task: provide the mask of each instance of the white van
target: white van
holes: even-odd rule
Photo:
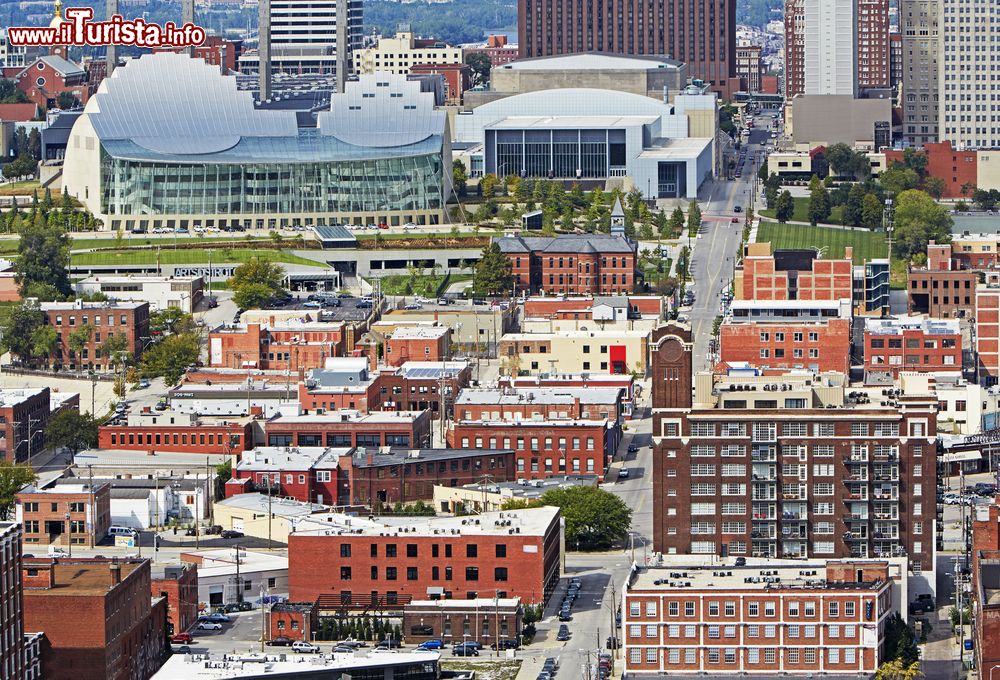
[[[139,532],[132,528],[123,526],[111,525],[108,530],[108,536],[134,536]]]
[[[49,545],[47,553],[49,557],[69,557],[69,553],[63,548],[59,546],[53,545]]]

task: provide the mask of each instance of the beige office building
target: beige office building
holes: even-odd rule
[[[420,64],[430,64],[434,65],[463,63],[462,48],[451,46],[439,41],[416,38],[412,32],[397,32],[395,37],[379,39],[376,47],[358,50],[354,55],[355,71],[359,74],[370,74],[379,71],[400,74],[408,74],[413,66]]]

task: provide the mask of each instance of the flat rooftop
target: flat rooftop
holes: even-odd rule
[[[652,145],[640,153],[640,158],[651,158],[659,160],[665,160],[686,161],[695,158],[713,144],[712,138],[699,138],[689,137],[687,138],[661,138],[654,140]]]
[[[41,395],[46,388],[40,388],[0,389],[0,408],[15,406],[22,403],[31,398]]]
[[[513,450],[497,449],[473,449],[451,448],[419,449],[391,448],[387,450],[383,448],[377,450],[373,449],[357,448],[354,453],[352,465],[359,468],[376,467],[406,463],[425,462],[431,462],[472,457],[513,454]],[[368,462],[368,454],[372,454],[372,462]]]
[[[566,427],[613,427],[612,419],[574,419],[570,418],[564,419],[546,419],[511,420],[471,420],[455,419],[456,423],[464,425],[473,425],[511,429],[516,429],[522,427],[553,427],[557,428]]]
[[[425,537],[445,534],[483,536],[502,536],[516,534],[531,536],[542,536],[559,514],[558,507],[546,507],[497,512],[488,512],[472,517],[418,517],[396,516],[366,517],[346,515],[341,513],[318,514],[302,518],[294,526],[294,536],[333,536],[349,534],[373,537],[384,536],[421,536]]]
[[[536,388],[488,389],[465,389],[460,392],[456,400],[456,405],[470,404],[479,405],[498,405],[533,404],[548,405],[573,404],[577,399],[582,404],[611,404],[618,401],[621,389],[594,387],[540,387]]]
[[[394,329],[389,339],[397,340],[422,339],[438,339],[450,332],[450,328],[446,326],[401,326]]]
[[[632,591],[702,591],[706,590],[747,591],[781,590],[790,588],[844,590],[878,590],[884,585],[885,581],[859,582],[828,582],[826,566],[808,566],[801,562],[787,562],[762,565],[732,566],[670,566],[642,568],[638,570],[628,589]],[[878,561],[868,561],[872,564]]]
[[[487,129],[514,129],[607,129],[636,127],[654,123],[658,120],[657,116],[576,115],[578,116],[509,116],[497,122],[487,126]]]
[[[439,362],[427,361],[412,361],[404,362],[398,369],[387,368],[379,369],[383,373],[396,373],[410,379],[439,379],[443,377],[449,377],[456,376],[471,365],[469,361],[464,360],[440,361]]]
[[[217,549],[182,551],[180,561],[198,564],[198,572],[199,578],[208,578],[214,576],[223,576],[236,572],[238,563],[239,572],[243,573],[287,570],[288,560],[287,556],[282,554],[250,550],[243,548],[222,548]]]
[[[54,584],[51,588],[35,588],[24,586],[25,596],[38,596],[42,595],[51,597],[89,595],[103,595],[109,592],[113,587],[112,575],[110,566],[115,563],[121,567],[121,579],[125,580],[130,574],[141,567],[145,561],[140,559],[119,559],[114,561],[100,558],[61,558],[29,557],[25,556],[24,567],[31,567],[35,565],[45,569],[49,564],[53,564]]]
[[[907,318],[899,318],[877,319],[872,318],[866,319],[864,328],[865,332],[877,335],[902,335],[908,331],[919,331],[929,335],[957,335],[961,333],[960,323],[958,319]]]
[[[341,677],[341,673],[353,670],[387,668],[429,661],[438,662],[441,655],[437,651],[413,652],[402,652],[398,650],[379,652],[373,650],[355,654],[335,654],[331,653],[298,655],[289,653],[271,654],[174,654],[162,665],[155,675],[156,680],[226,680],[231,678],[268,677],[294,678],[299,675],[310,677]],[[330,652],[332,645],[323,643],[324,651]]]
[[[229,461],[232,456],[195,453],[171,453],[158,451],[152,456],[145,451],[108,449],[90,449],[77,453],[74,457],[74,466],[80,470],[79,474],[87,474],[87,467],[102,468],[127,469],[151,476],[156,472],[168,471],[170,475],[192,477],[196,474],[206,475],[206,465],[213,465]]]
[[[500,341],[534,341],[556,338],[576,338],[583,339],[587,338],[612,339],[647,337],[651,333],[647,330],[568,330],[557,332],[531,333],[506,333],[501,336]]]
[[[355,410],[339,410],[335,412],[327,412],[323,414],[277,415],[267,421],[267,425],[308,424],[328,424],[344,422],[363,424],[381,424],[405,422],[412,422],[418,419],[426,411],[373,411],[365,414]]]
[[[135,309],[148,303],[144,301],[108,300],[110,301],[90,302],[75,301],[59,302],[44,302],[40,303],[39,308],[43,311],[62,311],[85,310],[108,309]]]
[[[77,282],[78,284],[93,283],[139,283],[144,284],[149,283],[153,284],[177,282],[191,283],[203,278],[199,276],[165,276],[131,275],[99,274],[101,275],[93,275]]]
[[[269,511],[279,517],[298,517],[328,510],[327,506],[299,501],[291,498],[269,496],[259,493],[245,493],[235,495],[229,498],[217,501],[215,505],[249,510],[266,516]]]
[[[244,451],[240,461],[237,465],[237,470],[260,471],[284,471],[295,472],[312,469],[333,469],[337,467],[339,459],[343,456],[351,454],[352,448],[298,447],[259,447],[252,450]]]
[[[577,486],[598,486],[598,475],[565,475],[536,480],[521,479],[515,482],[507,482],[488,484],[472,484],[462,485],[461,489],[478,493],[488,493],[497,494],[504,497],[533,498],[539,497],[549,490]]]

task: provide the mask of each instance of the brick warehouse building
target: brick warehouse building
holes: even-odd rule
[[[73,369],[90,366],[108,370],[111,357],[101,356],[101,347],[110,336],[124,334],[128,341],[127,351],[135,360],[139,358],[149,339],[149,304],[145,302],[116,301],[112,302],[84,302],[80,299],[70,302],[42,302],[40,308],[46,317],[46,323],[53,326],[57,333],[58,347],[52,358],[53,363],[58,367]],[[84,327],[93,329],[80,357],[76,356],[69,344],[70,335]]]
[[[111,484],[106,481],[96,480],[92,486],[88,483],[60,485],[50,489],[27,486],[16,495],[15,513],[17,520],[23,527],[23,543],[28,544],[48,545],[56,544],[70,549],[74,546],[94,547],[105,537],[111,524]]]
[[[167,635],[172,635],[189,630],[197,621],[199,614],[198,585],[197,565],[187,563],[183,564],[152,567],[151,584],[151,596],[165,599],[167,608]]]
[[[853,281],[852,246],[846,246],[844,257],[840,259],[818,259],[814,250],[776,250],[772,255],[770,243],[754,243],[745,246],[745,254],[741,265],[737,267],[734,283],[735,298],[739,300],[836,300],[853,298]]]
[[[263,424],[266,446],[333,447],[366,447],[377,448],[382,446],[409,447],[430,446],[432,414],[428,411],[395,411],[360,413],[356,411],[346,410],[326,413],[294,416],[277,415]]]
[[[667,558],[664,566],[634,571],[623,591],[624,673],[631,678],[678,676],[796,675],[806,677],[827,673],[843,676],[873,676],[879,665],[888,619],[895,611],[893,600],[906,602],[905,569],[901,559],[890,561],[800,561],[793,564],[757,560],[742,567],[692,566],[678,558]]]
[[[270,606],[268,614],[268,623],[270,631],[269,641],[279,637],[286,637],[292,640],[300,640],[311,642],[315,639],[314,635],[319,631],[319,620],[317,608],[315,602],[303,603],[295,603],[281,602]]]
[[[23,561],[25,629],[43,631],[45,635],[42,651],[42,673],[45,680],[144,680],[151,677],[160,666],[165,652],[166,599],[151,597],[150,561],[141,559],[95,558],[30,558]]]
[[[469,600],[414,600],[403,608],[403,636],[408,644],[419,644],[430,639],[440,639],[446,644],[475,641],[487,648],[497,638],[516,638],[521,634],[524,611],[518,598],[494,598]]]
[[[974,642],[975,667],[984,670],[1000,667],[1000,507],[994,505],[985,507],[979,507],[974,510],[972,537],[972,600],[974,625],[972,635]]]
[[[28,460],[29,456],[41,452],[44,448],[45,438],[44,434],[51,408],[49,387],[41,388],[7,389],[0,390],[0,446],[0,460],[15,462],[22,462]]]
[[[451,351],[451,329],[444,326],[399,326],[385,339],[384,348],[384,361],[387,366],[397,367],[411,360],[437,362],[447,361],[450,357]]]
[[[912,314],[925,314],[937,318],[949,318],[972,317],[976,311],[976,287],[978,283],[978,272],[965,266],[970,259],[960,258],[952,259],[952,247],[947,244],[936,244],[932,242],[928,246],[928,258],[926,267],[909,267],[907,275],[907,289],[908,311]],[[992,253],[986,256],[992,261]]]
[[[989,387],[997,384],[1000,379],[1000,274],[989,272],[986,276],[986,283],[978,285],[976,289],[976,308],[975,312],[976,328],[976,338],[977,376],[979,384]]]
[[[318,601],[321,610],[356,609],[399,611],[413,599],[474,599],[478,597],[517,597],[529,604],[545,603],[556,587],[561,571],[562,539],[561,519],[558,508],[545,507],[521,510],[484,513],[475,517],[395,517],[367,518],[341,515],[312,515],[300,521],[288,541],[289,600],[294,601]]]
[[[914,372],[962,372],[962,336],[959,321],[955,319],[905,318],[895,319],[866,319],[864,334],[864,368],[866,376],[872,373],[887,373],[896,379],[901,371]]]
[[[22,553],[21,542],[21,525],[16,522],[0,522],[0,582],[3,586],[0,590],[0,677],[4,680],[19,680],[25,677],[25,670],[22,579],[21,570]]]
[[[223,325],[212,330],[209,334],[209,365],[215,367],[275,369],[297,371],[323,367],[326,358],[345,356],[345,346],[346,324],[339,322],[311,322],[279,321],[267,326],[256,322],[243,325]]]
[[[836,371],[846,373],[850,370],[851,322],[849,318],[831,318],[826,319],[798,321],[794,320],[738,323],[725,323],[720,326],[719,343],[719,364],[743,362],[767,370],[778,370],[800,368],[822,371]]]
[[[908,555],[913,572],[933,570],[935,504],[930,492],[936,485],[936,398],[926,376],[913,374],[900,392],[849,386],[842,374],[789,374],[777,376],[729,376],[697,375],[693,398],[690,389],[690,337],[687,330],[670,324],[654,332],[653,359],[654,460],[653,465],[654,549],[665,554],[682,553],[748,555],[759,557],[870,557]]]
[[[149,413],[130,414],[125,425],[104,425],[99,427],[98,447],[103,449],[132,450],[155,452],[176,452],[221,455],[236,455],[254,445],[253,421],[246,418],[224,419],[210,419],[187,413],[153,411]]]
[[[631,293],[636,283],[637,245],[623,237],[600,234],[583,234],[552,237],[501,237],[494,240],[511,264],[517,290],[538,293],[577,295],[610,295]]]

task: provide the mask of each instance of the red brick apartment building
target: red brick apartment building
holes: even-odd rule
[[[844,259],[818,259],[814,250],[777,250],[772,255],[770,243],[753,243],[746,246],[742,266],[737,267],[735,279],[735,298],[741,300],[828,300],[853,299],[853,280],[852,247],[846,245]]]
[[[634,678],[709,674],[718,677],[765,674],[811,677],[817,674],[872,676],[878,668],[887,620],[893,613],[893,591],[907,577],[898,562],[847,560],[770,564],[763,560],[742,567],[690,566],[667,559],[665,566],[634,571],[623,592],[622,615],[625,675]]]
[[[540,479],[552,476],[571,474],[595,474],[603,478],[621,435],[608,426],[609,420],[598,419],[584,420],[566,419],[511,422],[499,421],[456,421],[446,435],[449,446],[457,448],[494,449],[514,449],[517,479]]]
[[[266,447],[247,452],[233,471],[233,481],[226,485],[226,496],[259,491],[266,493],[269,485],[273,494],[319,504],[362,505],[390,504],[432,500],[434,485],[460,486],[480,482],[486,477],[495,482],[513,481],[515,468],[513,451],[491,451],[440,449],[339,449],[319,447],[286,448],[282,447]]]
[[[956,318],[974,316],[976,308],[976,288],[978,281],[978,274],[973,266],[968,266],[975,260],[968,257],[971,253],[954,254],[952,245],[930,242],[927,251],[927,265],[921,268],[909,267],[907,280],[908,310],[910,314],[926,314],[935,318]],[[992,266],[994,255],[988,254],[987,268]],[[979,267],[983,268],[981,257]]]
[[[46,323],[55,328],[59,345],[52,357],[52,363],[57,367],[64,367],[74,370],[86,367],[108,369],[111,357],[101,355],[101,347],[111,336],[124,334],[128,340],[127,350],[133,358],[138,359],[148,341],[149,333],[149,304],[145,302],[115,301],[103,302],[84,302],[80,299],[70,302],[51,302],[41,303],[40,308],[46,317]],[[86,327],[92,329],[87,343],[78,357],[70,347],[69,340],[72,333]]]
[[[166,632],[168,636],[186,631],[196,624],[199,614],[199,606],[197,564],[183,563],[179,565],[171,565],[153,568],[151,579],[151,594],[153,598],[163,598],[166,602],[167,613]]]
[[[0,522],[0,582],[3,586],[0,590],[0,656],[0,676],[5,680],[18,680],[25,677],[23,592],[21,577],[22,550],[21,545],[21,525],[16,522]]]
[[[972,596],[973,616],[976,623],[972,628],[976,666],[985,677],[994,668],[1000,668],[1000,506],[978,507],[974,512],[972,556]]]
[[[422,361],[439,362],[446,361],[450,358],[451,350],[451,329],[443,326],[399,326],[385,339],[384,348],[384,363],[389,366],[398,367],[409,361]]]
[[[991,272],[986,275],[986,283],[978,286],[976,290],[976,348],[978,381],[983,385],[989,387],[995,385],[1000,379],[1000,274]]]
[[[519,57],[518,45],[508,45],[508,37],[505,35],[489,35],[484,45],[480,47],[464,48],[463,53],[467,56],[473,53],[478,53],[485,54],[489,59],[492,67],[496,67],[517,60]]]
[[[166,599],[151,597],[150,561],[141,559],[96,558],[26,558],[23,563],[25,629],[45,632],[42,650],[42,673],[45,680],[144,680],[151,677],[161,665],[165,653]]]
[[[232,326],[220,326],[209,333],[209,365],[215,367],[275,369],[297,371],[322,367],[327,358],[345,356],[345,323],[312,322],[286,323],[279,322],[268,327],[257,323]]]
[[[110,496],[112,487],[108,482],[95,481],[92,486],[86,482],[76,485],[61,485],[51,490],[28,486],[16,495],[16,516],[23,528],[23,540],[24,544],[57,545],[70,549],[74,546],[94,547],[105,537],[111,524]]]
[[[851,322],[849,318],[831,318],[822,320],[804,321],[723,323],[720,329],[719,343],[720,349],[719,360],[721,364],[743,362],[765,370],[778,369],[808,368],[815,371],[833,371],[848,373],[850,368]]]
[[[967,195],[963,193],[962,186],[969,184],[977,186],[977,150],[955,150],[949,141],[934,143],[924,143],[920,151],[927,159],[926,172],[928,176],[940,178],[945,182],[945,189],[942,198],[968,199]],[[886,167],[895,162],[903,163],[903,151],[896,149],[885,149]],[[883,18],[888,22],[888,11]]]
[[[517,422],[556,419],[607,419],[616,425],[620,424],[622,390],[618,388],[589,387],[584,389],[567,387],[555,388],[540,387],[534,388],[519,388],[506,387],[501,389],[466,389],[459,394],[455,403],[456,419],[464,421],[490,421]]]
[[[427,411],[373,412],[365,414],[354,411],[340,411],[321,414],[293,416],[276,416],[264,423],[265,445],[273,447],[288,446],[311,447],[317,446],[336,447],[363,447],[376,448],[384,446],[415,447],[429,446],[431,434],[431,414]]]
[[[353,608],[399,611],[413,599],[474,599],[480,596],[517,597],[530,604],[545,604],[559,580],[561,553],[561,522],[558,508],[545,507],[522,510],[484,513],[475,517],[384,517],[373,519],[359,517],[314,515],[303,520],[289,536],[288,555],[289,600],[294,601],[317,601],[321,610]]]
[[[49,387],[41,388],[5,389],[0,390],[0,460],[15,462],[23,462],[33,455],[42,452],[45,442],[44,434],[51,408]]]
[[[876,373],[888,373],[894,378],[898,377],[900,371],[915,372],[938,372],[945,371],[962,372],[962,341],[961,330],[958,320],[917,319],[904,317],[897,319],[866,319],[864,334],[864,364],[865,374]]]
[[[475,600],[415,600],[403,608],[403,636],[408,644],[418,644],[430,639],[440,639],[446,644],[468,641],[478,642],[488,648],[498,635],[502,638],[516,638],[521,634],[524,611],[518,598],[480,598]]]
[[[688,332],[670,324],[654,332],[653,467],[654,550],[664,553],[787,557],[858,558],[908,556],[911,570],[933,569],[936,469],[937,399],[932,390],[853,388],[842,374],[757,376],[716,376],[706,373],[696,376],[694,394],[689,390],[691,358]]]
[[[890,88],[890,50],[889,33],[890,29],[889,10],[889,0],[859,0],[856,8],[858,27],[857,32],[856,63],[857,73],[857,89]]]
[[[631,293],[636,283],[637,245],[623,237],[600,234],[583,234],[552,237],[500,237],[495,241],[511,264],[517,290],[538,293],[578,295],[601,295],[624,294]]]
[[[501,389],[510,388],[520,389],[535,388],[604,388],[621,389],[622,416],[628,420],[632,415],[636,395],[641,390],[641,386],[637,386],[631,375],[591,374],[564,374],[560,373],[529,376],[520,376],[512,378],[506,375],[498,376],[497,387]]]
[[[126,425],[100,425],[98,447],[104,449],[133,450],[155,452],[174,452],[225,455],[236,455],[253,446],[253,421],[244,417],[233,421],[217,419],[204,419],[193,414],[164,411],[154,412],[129,415]]]

